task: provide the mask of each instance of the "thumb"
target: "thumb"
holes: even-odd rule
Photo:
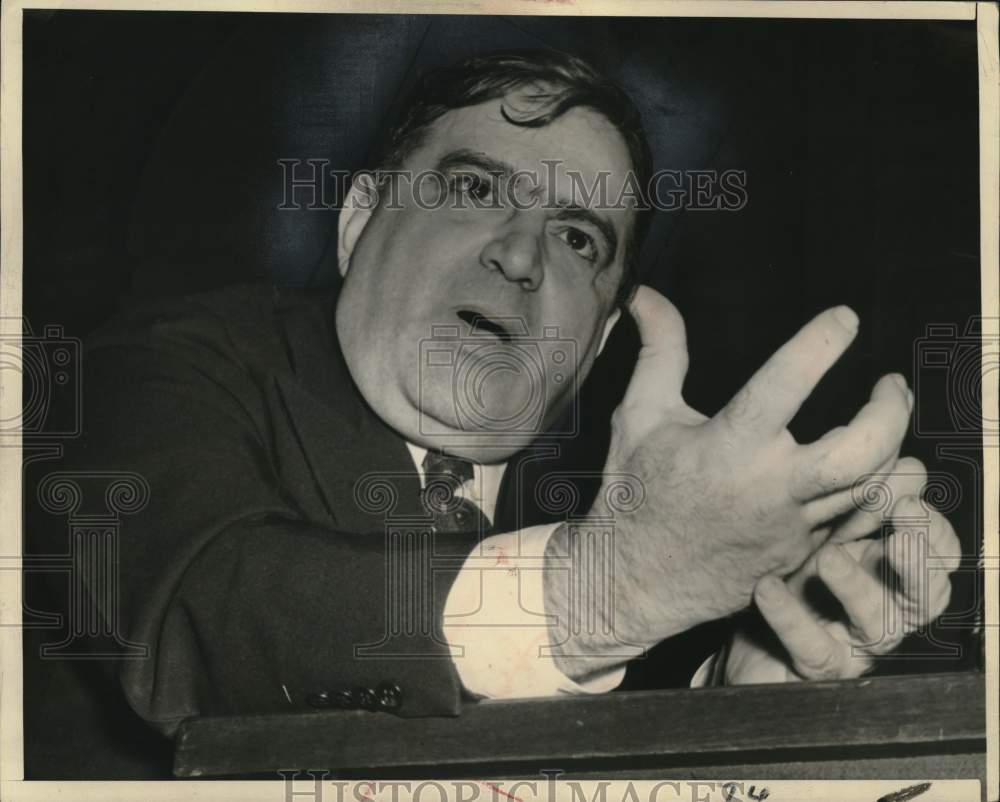
[[[637,288],[629,305],[629,311],[637,324],[641,340],[641,348],[638,361],[625,398],[626,403],[654,402],[660,408],[683,404],[681,392],[688,367],[688,356],[685,327],[681,314],[666,297],[649,287],[642,285]]]

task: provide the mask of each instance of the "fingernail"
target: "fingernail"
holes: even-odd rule
[[[909,411],[912,412],[914,405],[915,398],[912,390],[907,388],[908,405]]]
[[[848,332],[852,333],[857,330],[859,322],[858,316],[846,305],[842,305],[833,309],[833,314],[836,319]]]
[[[896,373],[892,374],[892,378],[899,387],[904,393],[908,393],[909,389],[905,377],[901,374]]]

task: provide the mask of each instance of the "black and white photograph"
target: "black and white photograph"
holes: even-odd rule
[[[946,802],[996,799],[997,534],[1000,344],[997,279],[997,6],[992,3],[719,3],[695,4],[514,0],[483,5],[408,3],[30,5],[4,7],[2,366],[2,765],[6,798],[107,798],[223,798],[368,802],[608,802],[840,800]]]

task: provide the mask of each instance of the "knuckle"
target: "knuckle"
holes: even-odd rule
[[[870,653],[885,653],[895,648],[896,643],[888,638],[879,622],[870,620],[860,624],[854,624],[851,628],[851,636],[856,643]]]
[[[829,545],[823,547],[818,555],[817,564],[820,578],[828,584],[839,585],[851,578],[855,571],[856,563],[845,555],[840,547]]]
[[[893,472],[909,480],[908,484],[921,489],[926,485],[927,477],[927,471],[925,465],[918,459],[911,457],[906,457],[899,460]]]
[[[807,655],[800,655],[796,661],[796,667],[798,671],[809,678],[818,680],[838,678],[840,674],[838,657],[831,648],[820,648]]]
[[[900,496],[892,511],[893,516],[897,518],[914,519],[925,519],[929,516],[920,496],[912,493]]]
[[[831,493],[845,484],[844,478],[845,474],[835,451],[828,450],[818,456],[812,464],[801,471],[799,483],[810,496],[817,496]]]
[[[868,640],[864,645],[864,650],[870,654],[875,655],[886,655],[896,650],[902,642],[902,635],[890,635],[880,630],[879,632],[870,634]]]
[[[951,570],[955,570],[962,555],[961,543],[951,524],[942,515],[938,514],[932,522],[930,547],[935,554],[945,559]]]
[[[890,650],[895,645],[890,639],[886,630],[883,604],[879,601],[875,601],[863,612],[857,615],[847,625],[849,636],[852,642],[870,652],[875,652],[883,649]]]
[[[789,573],[794,571],[806,562],[810,557],[812,552],[808,543],[800,538],[795,538],[788,542],[787,544],[781,551],[777,561],[782,573]]]
[[[733,425],[745,426],[753,424],[760,416],[760,407],[756,392],[751,386],[744,386],[735,394],[725,408],[725,420]]]

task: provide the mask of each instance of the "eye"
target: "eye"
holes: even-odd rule
[[[452,190],[461,194],[466,195],[478,201],[487,201],[492,193],[492,185],[489,179],[473,171],[465,170],[452,175],[449,185]]]
[[[559,233],[559,237],[565,242],[570,249],[588,261],[593,262],[597,260],[598,256],[598,249],[592,236],[577,228],[573,227],[567,227]]]

